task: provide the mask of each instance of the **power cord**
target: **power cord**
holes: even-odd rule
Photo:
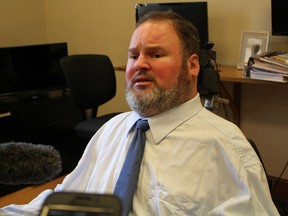
[[[276,188],[278,185],[282,177],[285,172],[286,168],[287,170],[288,163],[288,159],[281,173],[277,179],[273,187],[273,191],[272,189],[273,193],[275,193]]]
[[[278,185],[288,165],[288,161],[287,160],[286,164],[283,169],[281,173],[277,179],[274,185],[272,186],[271,191],[271,195],[274,203],[281,216],[286,216],[288,215],[288,211],[287,200],[282,200],[279,198],[277,196],[275,192],[276,192],[276,188]]]

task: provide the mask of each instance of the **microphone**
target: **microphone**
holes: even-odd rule
[[[0,143],[0,183],[7,185],[18,185],[41,184],[51,180],[62,172],[62,163],[60,154],[53,146],[49,145],[38,144],[34,144],[22,142],[10,142],[6,143]]]

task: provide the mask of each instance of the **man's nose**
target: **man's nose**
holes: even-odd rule
[[[142,71],[149,70],[150,68],[149,61],[147,57],[148,56],[143,55],[145,54],[140,54],[137,59],[135,65],[135,69],[138,71]]]

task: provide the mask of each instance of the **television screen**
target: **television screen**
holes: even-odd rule
[[[287,36],[288,36],[288,23],[287,25],[288,15],[287,11],[288,7],[288,1],[286,0],[271,0],[271,10],[272,18],[271,16],[272,26],[272,35]]]
[[[11,47],[4,47],[0,48],[0,94],[8,94],[27,91],[32,91],[52,89],[65,88],[67,87],[65,78],[59,63],[61,58],[68,55],[67,47],[67,43],[54,43],[52,44],[46,44]]]
[[[208,11],[207,2],[183,2],[179,3],[158,3],[140,4],[136,4],[135,9],[136,7],[136,22],[140,18],[145,14],[151,11],[164,11],[171,10],[179,14],[183,17],[187,19],[194,24],[197,29],[198,29],[202,47],[208,42]]]

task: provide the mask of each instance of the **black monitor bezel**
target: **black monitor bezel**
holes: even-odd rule
[[[60,59],[63,57],[68,55],[68,46],[67,42],[58,42],[56,43],[51,43],[37,44],[16,46],[0,47],[0,52],[4,55],[0,58],[11,58],[13,52],[18,52],[29,55],[36,55],[30,50],[45,49],[50,49],[50,53],[54,52],[50,58],[58,58],[53,61],[57,64],[54,69],[58,68],[55,74],[51,74],[51,80],[46,82],[40,83],[36,85],[28,85],[30,84],[25,85],[24,80],[26,79],[24,72],[20,77],[16,77],[15,74],[16,67],[20,67],[19,64],[16,66],[11,59],[2,60],[7,62],[2,62],[3,65],[0,67],[5,67],[5,63],[7,68],[2,68],[0,72],[4,73],[8,73],[6,76],[0,74],[0,77],[4,78],[3,82],[8,82],[6,87],[0,88],[0,94],[1,96],[17,94],[29,92],[46,91],[58,89],[67,89],[67,84],[65,78],[60,65]],[[27,78],[33,79],[32,75],[29,74]],[[53,80],[56,76],[59,80],[53,81]],[[36,75],[35,78],[36,80],[40,78]],[[23,59],[27,58],[27,56],[23,56]],[[41,76],[41,72],[39,72],[39,76]],[[60,48],[62,50],[56,50]],[[11,63],[7,63],[8,60]],[[13,74],[9,74],[9,73],[15,73]]]
[[[273,36],[288,36],[288,24],[287,26],[288,15],[287,11],[288,5],[288,1],[286,0],[271,0],[271,25],[272,31],[271,31]]]
[[[139,19],[139,18],[150,11],[154,10],[161,11],[171,10],[179,14],[193,23],[198,30],[200,39],[200,43],[201,47],[205,47],[205,46],[209,41],[208,17],[208,3],[206,2],[171,2],[169,3],[139,3],[135,5],[135,13],[136,23]],[[197,9],[197,16],[193,17],[189,13],[190,10],[194,10]],[[202,16],[199,16],[199,12],[201,8],[201,12]]]

